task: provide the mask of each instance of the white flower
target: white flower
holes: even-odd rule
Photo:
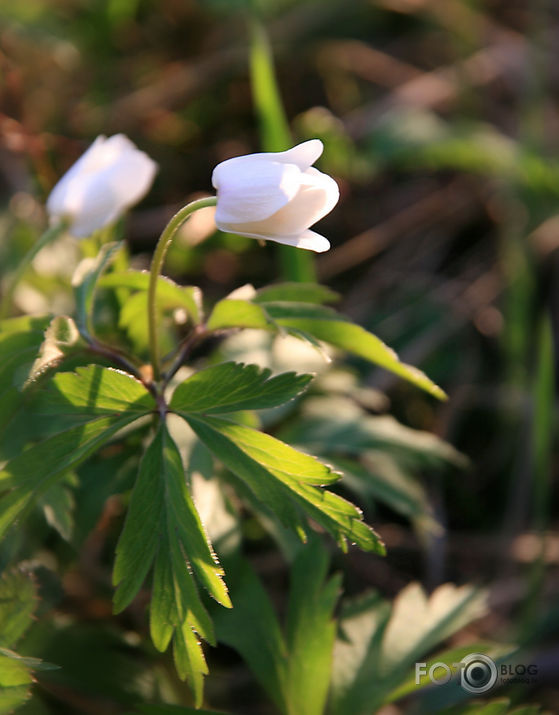
[[[220,163],[213,171],[212,182],[217,191],[217,205],[215,220],[219,229],[254,238],[269,240],[318,252],[327,251],[330,245],[327,239],[308,228],[332,210],[339,198],[339,190],[335,181],[329,176],[311,167],[324,150],[321,140],[313,139],[284,152],[274,153],[259,153],[233,158]]]
[[[152,183],[157,167],[156,163],[136,147],[124,134],[118,134],[111,137],[99,136],[89,148],[56,184],[47,200],[47,210],[53,224],[66,219],[69,223],[69,232],[76,237],[85,237],[115,221],[131,206],[138,202],[146,194]]]

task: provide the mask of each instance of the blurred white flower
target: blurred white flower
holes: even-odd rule
[[[156,163],[121,133],[111,137],[99,136],[89,148],[56,184],[47,200],[47,208],[52,224],[65,220],[69,222],[69,232],[76,237],[85,237],[115,221],[131,206],[138,202],[146,194],[152,183],[157,169]]]
[[[217,206],[215,220],[219,229],[253,238],[269,240],[318,252],[327,251],[330,245],[327,239],[308,228],[332,210],[339,198],[339,190],[335,180],[311,166],[323,152],[323,143],[313,138],[287,151],[276,153],[259,153],[232,158],[219,164],[213,171],[212,182],[217,191]]]

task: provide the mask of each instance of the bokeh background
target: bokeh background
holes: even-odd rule
[[[332,250],[315,261],[319,281],[342,293],[341,310],[395,348],[404,360],[420,367],[451,396],[443,405],[387,374],[356,362],[373,411],[387,408],[405,425],[437,434],[469,458],[468,468],[443,470],[422,466],[421,478],[443,532],[421,539],[406,520],[381,505],[372,506],[367,518],[384,537],[389,552],[385,560],[352,551],[346,564],[348,589],[376,588],[390,598],[413,579],[431,589],[445,581],[486,585],[491,593],[491,615],[475,626],[481,635],[505,641],[521,640],[539,664],[538,684],[520,695],[556,712],[559,707],[559,527],[553,478],[557,471],[555,359],[559,326],[559,143],[558,4],[552,0],[264,0],[251,6],[230,0],[0,0],[0,270],[9,273],[45,228],[44,201],[55,182],[98,134],[125,133],[160,164],[153,190],[126,221],[126,237],[136,267],[147,267],[158,234],[176,208],[211,189],[211,168],[230,156],[261,150],[266,143],[251,87],[249,38],[253,16],[258,15],[266,28],[275,60],[277,80],[293,142],[319,136],[326,146],[319,167],[336,178],[342,191],[339,206],[317,228],[331,239]],[[170,255],[166,271],[179,282],[200,285],[210,301],[249,281],[259,287],[282,277],[276,251],[250,240],[216,233],[208,215],[186,226]],[[18,298],[20,311],[42,312],[47,307],[68,311],[67,281],[76,253],[71,241],[63,242],[42,261]],[[107,620],[108,605],[78,579],[60,609],[80,618],[86,631]],[[254,561],[280,593],[283,587],[281,558],[258,548]],[[103,712],[119,712],[120,695],[106,684]],[[77,697],[63,712],[101,712]],[[236,677],[247,678],[240,664],[226,659],[216,669],[237,668]],[[234,678],[217,673],[225,692]],[[266,712],[253,703],[244,712]]]

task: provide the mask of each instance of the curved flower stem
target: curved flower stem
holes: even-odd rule
[[[67,224],[60,223],[47,229],[22,259],[15,274],[9,284],[3,297],[0,312],[0,317],[5,318],[10,308],[15,289],[28,268],[37,254],[46,246],[58,238],[67,228]]]
[[[193,212],[199,209],[216,205],[218,197],[209,197],[193,201],[179,210],[170,220],[160,237],[153,256],[150,272],[150,279],[148,291],[148,323],[150,358],[153,370],[153,378],[156,383],[161,379],[159,346],[157,331],[157,320],[156,299],[157,283],[167,251],[177,231],[180,227]]]

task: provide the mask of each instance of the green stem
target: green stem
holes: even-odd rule
[[[3,319],[6,317],[10,308],[15,290],[21,279],[37,254],[46,246],[58,238],[67,229],[67,224],[60,223],[47,229],[33,246],[22,259],[16,272],[8,286],[2,300],[0,315]]]
[[[209,197],[193,201],[179,210],[170,220],[160,237],[152,259],[148,292],[148,323],[150,358],[153,371],[153,379],[157,382],[161,379],[159,345],[158,341],[156,299],[157,283],[165,258],[168,249],[177,231],[193,212],[199,209],[217,205],[217,197]]]

